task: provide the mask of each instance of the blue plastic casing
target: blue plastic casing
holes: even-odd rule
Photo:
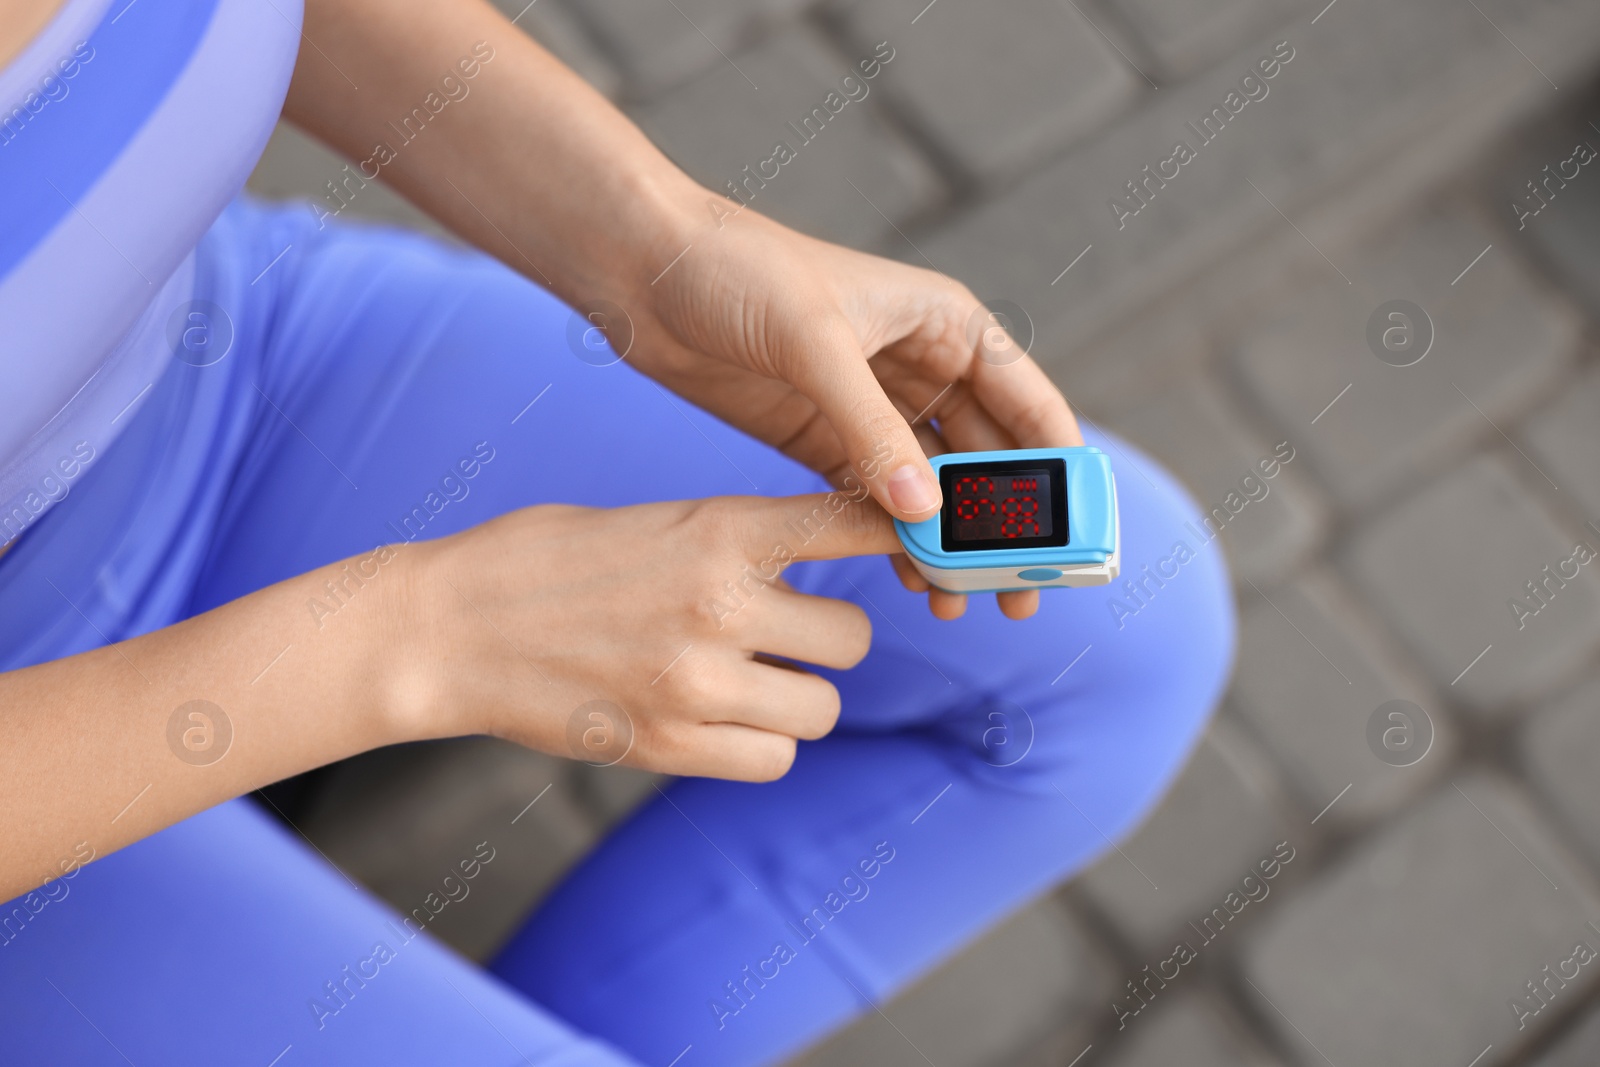
[[[1107,584],[1119,570],[1119,522],[1114,479],[1108,458],[1098,447],[1080,447],[951,453],[931,458],[936,477],[946,464],[1058,459],[1064,462],[1068,539],[1063,546],[947,552],[942,546],[941,514],[913,525],[895,520],[896,531],[912,563],[934,586],[954,592],[1000,591],[1048,586],[1077,586]]]

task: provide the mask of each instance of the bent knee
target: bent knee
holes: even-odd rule
[[[1031,742],[1026,759],[1015,764],[1014,781],[1029,780],[1029,788],[1063,789],[1112,836],[1132,829],[1176,776],[1220,701],[1231,672],[1236,642],[1236,612],[1228,569],[1219,544],[1205,540],[1199,509],[1170,474],[1126,445],[1100,434],[1090,438],[1114,456],[1122,530],[1122,572],[1111,585],[1047,593],[1041,604],[1039,635],[1024,653],[1032,661],[1021,684],[980,725],[991,743],[972,748],[982,756],[1018,754],[1018,738]]]
[[[1122,538],[1121,573],[1108,587],[1095,591],[1104,615],[1099,628],[1119,672],[1143,676],[1141,683],[1174,690],[1174,696],[1209,692],[1214,703],[1230,671],[1235,648],[1237,621],[1230,574],[1222,549],[1193,499],[1176,479],[1162,467],[1127,444],[1095,434],[1121,462],[1116,464]]]

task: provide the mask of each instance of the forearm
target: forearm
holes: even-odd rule
[[[416,694],[394,667],[407,659],[394,653],[407,591],[406,546],[381,564],[371,555],[314,570],[158,632],[0,676],[0,806],[7,832],[0,839],[0,901],[63,874],[74,860],[99,857],[229,798],[328,762],[427,731],[413,729],[421,718],[405,710]]]
[[[354,161],[352,191],[376,174],[460,235],[576,305],[595,298],[620,299],[642,288],[683,249],[683,235],[710,199],[610,103],[482,0],[307,0],[304,44],[284,110],[287,117]]]

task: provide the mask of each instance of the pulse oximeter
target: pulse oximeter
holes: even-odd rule
[[[896,531],[913,565],[935,588],[958,593],[1104,585],[1116,578],[1120,567],[1120,535],[1116,488],[1108,457],[1098,448],[1087,446],[943,454],[930,460],[944,494],[940,513],[917,524],[895,520]]]

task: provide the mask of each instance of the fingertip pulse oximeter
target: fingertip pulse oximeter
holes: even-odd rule
[[[936,588],[957,593],[1103,585],[1115,580],[1120,570],[1120,528],[1115,482],[1108,457],[1098,447],[1080,447],[949,453],[929,460],[942,488],[943,504],[937,515],[918,523],[894,522],[900,541],[916,569]]]

